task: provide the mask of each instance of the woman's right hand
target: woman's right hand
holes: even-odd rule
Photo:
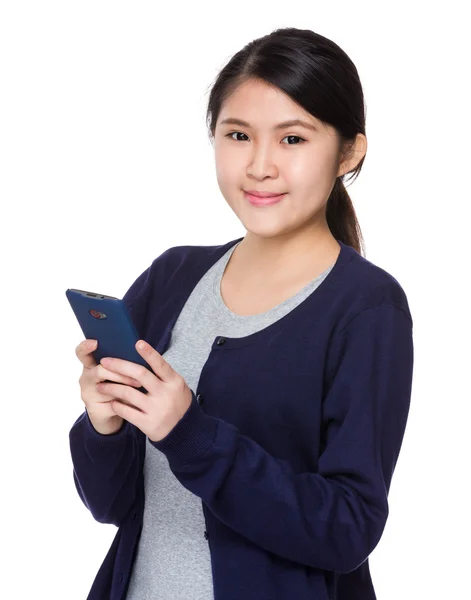
[[[96,391],[96,383],[107,380],[139,388],[142,385],[137,381],[129,377],[118,374],[108,370],[101,365],[96,363],[92,353],[97,348],[97,340],[85,339],[75,349],[76,354],[83,366],[83,371],[79,379],[81,391],[81,398],[84,403],[91,422],[96,430],[100,433],[105,434],[110,434],[118,431],[123,424],[123,419],[112,410],[111,403],[112,397]]]

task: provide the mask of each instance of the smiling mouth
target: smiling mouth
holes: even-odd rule
[[[282,198],[287,194],[282,194],[274,196],[262,197],[252,195],[244,191],[244,195],[249,201],[252,205],[261,206],[265,206],[277,203],[282,200]]]
[[[244,190],[246,193],[252,195],[250,196],[262,197],[260,198],[270,197],[274,197],[282,195],[284,195],[284,193],[276,193],[260,191],[250,190]]]

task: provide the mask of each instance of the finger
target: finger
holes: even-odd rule
[[[95,383],[107,380],[127,385],[135,386],[140,387],[141,383],[131,377],[114,372],[107,369],[100,364],[96,368],[96,374]]]
[[[149,344],[143,340],[139,340],[136,344],[136,349],[139,353],[146,361],[150,366],[157,377],[161,380],[168,383],[174,380],[178,375],[166,360]]]
[[[120,384],[99,382],[96,386],[97,391],[102,394],[111,396],[113,398],[121,400],[141,412],[145,412],[144,409],[147,398],[144,394],[133,388],[125,385]]]
[[[81,342],[75,349],[76,356],[77,356],[84,367],[91,368],[97,365],[92,353],[97,347],[97,340],[86,339]]]
[[[116,414],[140,429],[144,426],[144,422],[142,418],[142,413],[138,410],[133,407],[118,400],[111,400],[110,404],[112,409]]]
[[[159,381],[155,374],[148,368],[133,362],[117,358],[105,357],[101,359],[100,364],[106,369],[132,378],[140,382],[140,383],[149,393],[156,392]]]

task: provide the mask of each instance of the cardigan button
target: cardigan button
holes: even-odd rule
[[[207,541],[209,537],[209,536],[208,532],[205,530],[204,532],[204,536]]]
[[[196,398],[197,401],[200,405],[204,403],[204,399],[203,395],[199,393]]]
[[[217,342],[217,345],[222,345],[226,342],[226,338],[222,337],[220,337]]]

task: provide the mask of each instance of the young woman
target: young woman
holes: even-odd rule
[[[75,350],[84,367],[80,382],[85,410],[69,432],[76,490],[96,521],[117,525],[117,534],[91,588],[88,599],[167,600],[373,600],[375,596],[367,560],[381,538],[388,515],[388,493],[404,435],[410,403],[413,366],[412,320],[406,296],[397,279],[362,256],[358,223],[342,178],[360,171],[366,152],[364,101],[358,73],[350,58],[333,42],[309,30],[286,28],[251,42],[230,60],[215,81],[209,100],[208,121],[215,152],[217,178],[222,194],[247,231],[245,237],[216,246],[180,246],[167,249],[133,282],[124,299],[144,343],[139,351],[153,371],[116,358],[96,364],[91,354],[97,343],[86,339]]]

